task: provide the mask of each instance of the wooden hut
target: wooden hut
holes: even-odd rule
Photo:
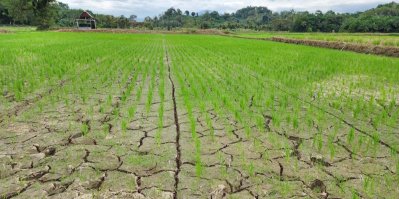
[[[80,15],[78,19],[74,20],[76,21],[77,28],[80,29],[85,30],[96,29],[96,21],[94,17],[88,12],[87,11],[83,11]]]

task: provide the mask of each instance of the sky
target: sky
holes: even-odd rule
[[[201,12],[205,10],[214,10],[223,13],[227,12],[231,13],[241,8],[249,6],[265,6],[274,11],[288,10],[292,9],[300,11],[306,10],[313,12],[317,10],[325,11],[332,10],[338,12],[352,12],[363,11],[375,7],[380,4],[392,2],[394,0],[60,0],[61,2],[66,3],[72,8],[90,10],[95,13],[108,14],[116,16],[124,15],[128,17],[133,14],[137,15],[139,20],[148,16],[153,17],[160,14],[170,7],[179,8],[184,12],[186,10],[197,12]]]

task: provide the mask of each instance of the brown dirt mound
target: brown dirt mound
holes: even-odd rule
[[[294,39],[278,37],[273,37],[269,40],[280,42],[287,43],[304,45],[320,47],[335,49],[350,51],[361,53],[369,54],[382,55],[394,57],[399,57],[399,48],[393,47],[387,47],[368,45],[362,45],[350,43],[340,42],[319,41],[317,40],[310,40]]]
[[[9,31],[2,29],[0,29],[0,34],[5,33],[9,33]]]
[[[211,29],[207,30],[187,29],[169,31],[161,30],[147,30],[127,29],[101,29],[89,30],[69,29],[60,29],[56,31],[59,32],[89,32],[108,33],[112,33],[133,34],[211,34],[223,34],[221,31],[217,30],[213,30]]]

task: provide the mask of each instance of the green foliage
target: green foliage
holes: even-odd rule
[[[16,23],[21,24],[31,24],[32,22],[30,19],[34,16],[33,11],[32,4],[30,0],[7,0],[3,2],[3,10],[4,8],[3,14],[8,14],[8,18],[9,16],[11,20],[10,22],[14,24]]]
[[[6,0],[0,4],[0,22],[8,21],[12,24],[37,25],[39,29],[47,29],[54,25],[55,21],[56,14],[58,7],[57,8],[58,2],[55,0]]]
[[[324,13],[320,11],[313,13],[307,11],[299,12],[294,10],[277,12],[273,12],[266,7],[248,7],[240,9],[233,13],[229,13],[221,14],[216,11],[207,11],[201,14],[194,12],[186,11],[184,12],[179,9],[170,8],[160,15],[153,18],[149,17],[145,18],[144,22],[138,23],[136,21],[137,16],[133,15],[128,18],[122,15],[118,17],[110,15],[94,14],[89,11],[95,18],[97,22],[97,26],[101,28],[130,28],[139,26],[144,28],[151,29],[158,28],[170,30],[177,28],[194,28],[207,29],[211,28],[226,29],[236,29],[240,28],[256,30],[306,32],[399,32],[399,8],[398,3],[392,2],[364,12],[352,14],[344,13],[336,13],[330,10]],[[62,3],[55,0],[4,0],[0,5],[0,23],[13,24],[37,25],[39,29],[47,29],[55,25],[62,27],[71,27],[75,26],[74,21],[80,15],[83,10],[79,9],[70,9],[67,4]]]
[[[358,15],[354,15],[353,17],[350,17],[346,20],[344,22],[341,27],[341,31],[354,32],[399,32],[399,4],[394,2],[384,5],[380,5],[376,8],[366,11]]]
[[[32,0],[32,6],[35,17],[34,24],[38,26],[38,30],[44,30],[48,29],[55,24],[55,20],[57,9],[57,4],[56,0]]]

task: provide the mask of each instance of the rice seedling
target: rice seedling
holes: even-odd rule
[[[89,132],[89,128],[88,124],[84,123],[83,123],[81,127],[81,131],[83,135],[87,135]]]
[[[350,146],[352,144],[355,138],[355,129],[351,128],[348,134],[347,135],[347,142]]]

